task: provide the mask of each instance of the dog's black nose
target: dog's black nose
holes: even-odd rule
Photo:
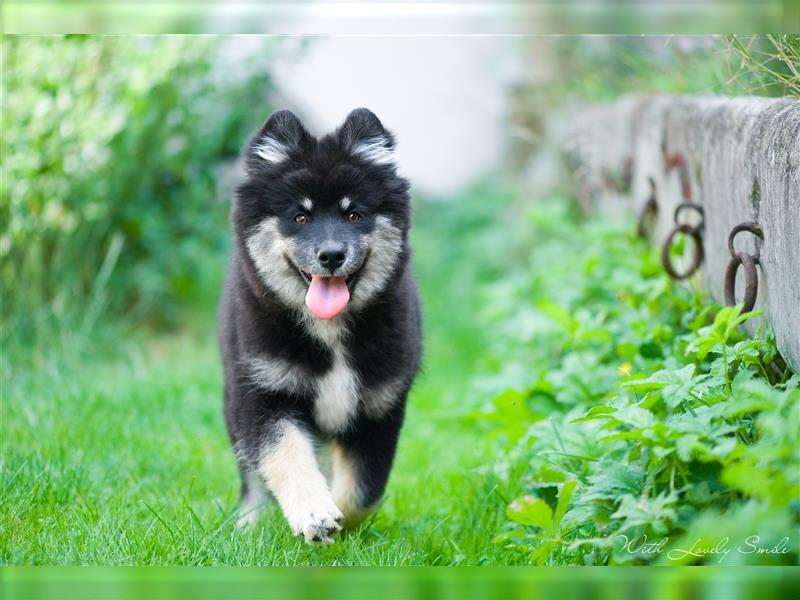
[[[344,263],[345,257],[345,250],[343,245],[327,245],[320,249],[318,256],[320,263],[332,273]]]

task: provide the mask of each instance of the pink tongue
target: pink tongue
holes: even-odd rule
[[[344,277],[324,277],[314,274],[306,296],[306,304],[313,314],[322,319],[330,319],[338,315],[345,309],[350,297],[349,291]]]

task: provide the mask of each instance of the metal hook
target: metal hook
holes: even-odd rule
[[[686,279],[696,272],[704,260],[704,252],[702,240],[702,233],[704,226],[704,210],[701,206],[693,202],[683,202],[676,207],[674,214],[675,225],[663,242],[661,254],[662,264],[665,270],[673,279],[680,280]],[[673,239],[679,232],[692,237],[695,247],[693,259],[687,270],[679,274],[674,268],[671,262],[670,249]],[[681,211],[691,209],[697,211],[701,218],[700,223],[695,226],[678,222]]]
[[[753,222],[746,222],[735,226],[731,231],[728,237],[728,247],[731,257],[725,271],[724,292],[726,306],[732,306],[736,305],[735,292],[736,276],[740,265],[744,265],[745,273],[745,295],[743,301],[743,312],[749,312],[754,309],[758,291],[758,276],[756,266],[759,262],[759,250],[757,246],[755,257],[747,253],[736,253],[734,246],[734,240],[737,234],[745,231],[753,234],[762,240],[765,238],[760,224]]]

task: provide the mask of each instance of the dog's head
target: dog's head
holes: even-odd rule
[[[361,108],[351,112],[341,127],[319,140],[309,134],[294,114],[287,110],[275,111],[246,146],[247,179],[238,189],[233,218],[236,232],[261,282],[290,308],[309,311],[318,318],[330,319],[348,310],[358,310],[392,284],[407,256],[407,234],[410,224],[408,182],[397,174],[394,159],[394,138],[371,111]]]

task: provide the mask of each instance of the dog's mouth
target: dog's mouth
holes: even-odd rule
[[[301,269],[287,257],[290,262],[308,287],[305,299],[306,305],[313,314],[319,318],[328,320],[342,313],[349,302],[351,293],[366,263],[366,259],[356,271],[346,276],[325,276],[310,273]]]
[[[341,277],[318,276],[324,279],[343,279],[349,288],[355,276],[360,272],[360,268],[359,271],[347,276]],[[311,285],[315,276],[307,272],[295,267],[307,285]]]

